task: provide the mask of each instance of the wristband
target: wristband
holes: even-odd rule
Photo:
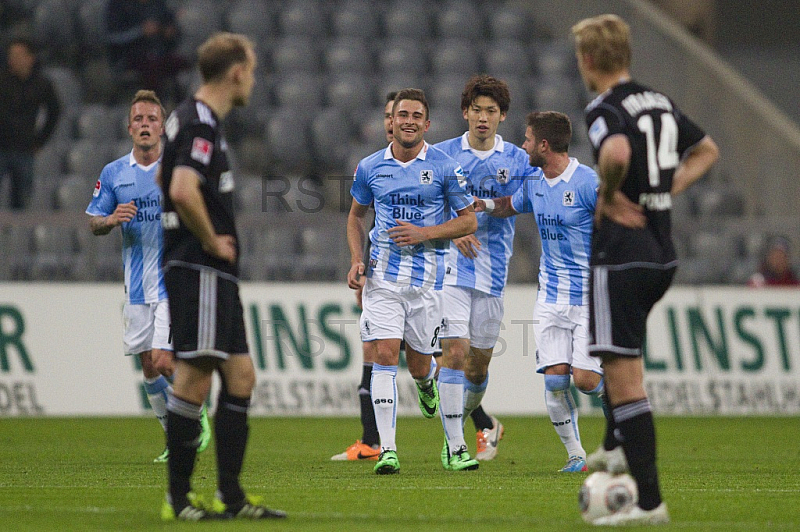
[[[492,213],[495,210],[496,206],[494,200],[490,199],[484,199],[484,211],[488,214]]]

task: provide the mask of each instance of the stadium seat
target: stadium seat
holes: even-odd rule
[[[324,3],[311,0],[294,0],[282,6],[278,14],[278,22],[279,30],[282,35],[292,35],[307,36],[316,39],[324,38],[326,33],[326,15],[324,11]]]
[[[425,47],[413,39],[403,37],[399,37],[390,40],[382,47],[378,51],[378,66],[382,75],[391,75],[396,72],[412,72],[420,74],[425,74],[428,69],[428,63]]]
[[[425,133],[425,138],[429,143],[433,144],[462,135],[468,128],[456,101],[450,110],[438,109],[435,115],[431,113],[431,121],[429,130]]]
[[[64,168],[64,158],[69,146],[68,142],[57,139],[53,139],[43,146],[34,156],[34,179],[47,178],[61,174]]]
[[[450,112],[456,109],[460,109],[461,95],[468,79],[467,75],[456,73],[450,73],[439,76],[435,76],[430,79],[429,90],[426,95],[430,106],[432,116],[438,116],[443,112]]]
[[[439,41],[432,45],[431,64],[433,75],[460,74],[466,77],[483,72],[482,51],[478,45],[472,41],[462,38],[448,38]]]
[[[533,74],[532,63],[529,56],[528,49],[518,40],[505,38],[489,40],[484,51],[484,62],[486,72],[496,77],[496,73],[505,72],[514,72],[520,76],[529,76]]]
[[[300,245],[302,253],[299,262],[299,278],[308,281],[334,281],[339,280],[337,274],[341,264],[347,264],[345,253],[347,246],[345,233],[336,219],[328,223],[316,224],[304,227],[300,233]]]
[[[247,173],[237,177],[236,182],[235,194],[236,206],[239,212],[246,213],[258,213],[263,212],[263,188],[262,179],[258,174]]]
[[[198,47],[209,37],[223,28],[221,13],[217,3],[210,0],[194,0],[190,2],[184,2],[176,12],[176,18],[181,34],[178,46],[178,53],[182,56],[188,58],[194,58]]]
[[[575,80],[571,77],[565,76],[551,77],[553,76],[537,76],[533,90],[533,96],[537,109],[544,110],[553,110],[569,114],[580,111],[582,103],[578,100]]]
[[[92,263],[92,280],[96,282],[101,281],[123,281],[122,242],[121,234],[116,230],[106,235],[99,236],[91,235],[91,247],[93,259]]]
[[[68,175],[63,177],[55,192],[55,205],[58,210],[62,210],[76,212],[84,212],[88,206],[92,199],[92,195],[97,179],[89,179],[82,175]]]
[[[68,173],[80,175],[87,179],[96,180],[104,166],[110,162],[110,145],[105,142],[99,142],[94,139],[80,139],[75,141],[67,153],[66,168]]]
[[[509,5],[505,5],[494,8],[487,9],[488,20],[491,38],[495,39],[502,38],[514,39],[527,42],[535,32],[529,12],[526,10],[517,6]]]
[[[298,114],[295,108],[285,107],[277,110],[268,120],[265,135],[265,142],[269,152],[270,160],[275,166],[275,170],[280,174],[287,172],[297,172],[301,173],[309,171],[312,166],[312,154],[308,134],[308,118]]]
[[[324,65],[329,75],[357,77],[374,74],[374,64],[372,60],[372,51],[366,44],[364,40],[357,37],[342,37],[331,40],[325,48],[324,55]]]
[[[11,225],[5,225],[0,228],[0,238],[4,255],[4,259],[0,263],[0,268],[4,279],[13,280],[30,280],[32,276],[32,256],[33,252],[32,245],[32,228],[15,224]]]
[[[537,70],[542,76],[565,77],[571,76],[576,77],[578,72],[576,59],[573,45],[570,41],[563,39],[551,39],[553,40],[539,41],[532,43],[531,47],[537,62]]]
[[[343,73],[330,78],[325,85],[326,94],[325,97],[328,106],[335,107],[348,111],[361,110],[368,108],[374,104],[373,85],[370,79],[365,76],[354,76]]]
[[[347,139],[352,137],[353,133],[347,110],[337,107],[329,107],[314,115],[310,128],[311,138],[317,170],[325,172],[331,171],[340,172],[344,169],[351,148]]]
[[[389,5],[384,14],[383,23],[384,31],[386,36],[392,38],[400,37],[413,39],[417,41],[421,39],[427,39],[433,36],[433,29],[430,22],[435,14],[435,4],[421,0],[396,0]]]
[[[29,207],[30,211],[49,211],[55,208],[55,196],[57,188],[61,185],[59,174],[41,176],[42,175],[38,175],[34,178],[33,191]],[[86,206],[89,200],[87,198]]]
[[[278,79],[274,87],[275,99],[280,108],[290,108],[297,114],[308,115],[322,106],[323,95],[322,78],[317,74],[306,72],[292,72]]]
[[[272,63],[276,74],[281,75],[299,71],[317,73],[320,69],[320,63],[318,55],[318,41],[305,36],[290,35],[282,38],[276,43],[272,57]]]
[[[267,162],[266,147],[261,136],[246,136],[240,140],[235,150],[239,166],[242,171],[254,173],[259,175],[267,171],[268,167]]]
[[[74,121],[78,113],[82,106],[82,90],[80,80],[73,70],[67,67],[50,66],[43,68],[43,74],[51,80],[59,99],[61,106],[61,114],[56,129],[53,134],[54,139],[68,140],[72,138]]]
[[[119,115],[114,114],[113,110],[106,106],[101,104],[88,104],[83,106],[76,120],[76,131],[79,138],[102,141],[118,138],[119,126]]]
[[[38,224],[33,231],[33,265],[31,273],[32,277],[37,280],[72,280],[74,276],[74,269],[77,246],[75,229],[71,227],[59,227],[46,224]]]
[[[484,27],[480,13],[474,2],[465,2],[449,1],[440,8],[436,22],[438,35],[442,38],[462,38],[482,40],[484,37]]]
[[[275,38],[277,27],[275,19],[274,4],[258,0],[238,0],[226,14],[228,28],[231,32],[245,34],[254,41],[259,48],[263,42]]]
[[[347,0],[331,13],[332,20],[333,35],[340,37],[362,38],[370,40],[379,36],[380,32],[379,17],[375,4],[369,0]]]

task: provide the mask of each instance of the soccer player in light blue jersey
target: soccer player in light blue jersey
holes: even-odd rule
[[[586,471],[586,454],[580,439],[577,408],[570,393],[570,373],[577,389],[586,394],[599,395],[603,390],[602,370],[597,358],[588,355],[588,297],[589,261],[593,220],[597,198],[598,177],[595,171],[567,155],[572,133],[569,117],[559,112],[534,112],[527,116],[524,149],[528,153],[530,165],[542,168],[544,178],[525,180],[522,186],[510,197],[478,201],[475,210],[490,212],[492,216],[507,217],[522,213],[533,213],[539,230],[542,248],[537,299],[534,312],[534,334],[537,347],[536,360],[537,372],[545,374],[545,403],[554,428],[567,449],[568,461],[561,472]]]
[[[477,213],[478,229],[474,234],[452,240],[447,258],[444,294],[445,317],[440,334],[443,352],[439,381],[440,406],[446,439],[442,455],[443,467],[448,468],[449,451],[464,446],[463,422],[480,404],[488,384],[488,368],[499,333],[503,316],[503,294],[508,272],[508,263],[513,250],[515,218],[495,218],[483,213]],[[474,198],[494,198],[513,195],[527,177],[540,175],[540,170],[530,166],[525,151],[505,141],[497,133],[498,126],[505,119],[510,106],[510,95],[506,82],[487,75],[478,75],[468,79],[459,104],[469,129],[463,135],[435,145],[460,163],[467,181],[467,189]],[[481,419],[472,418],[476,426],[477,460],[491,460],[496,455],[499,441],[503,434],[503,426],[495,417],[484,414]]]
[[[158,371],[162,366],[167,376],[171,375],[172,361],[169,312],[166,291],[160,266],[162,251],[161,206],[161,190],[154,180],[162,150],[162,137],[165,112],[159,99],[153,91],[139,90],[130,105],[128,131],[133,141],[133,148],[130,153],[105,166],[95,186],[92,200],[86,210],[91,231],[96,235],[106,235],[117,226],[121,227],[123,242],[123,264],[126,299],[123,310],[124,326],[124,350],[126,355],[139,355],[144,377],[144,385],[151,407],[166,432],[166,404],[171,388],[167,378]],[[203,433],[204,450],[210,438],[206,415]],[[159,463],[166,462],[168,454],[166,450],[153,461]]]
[[[376,343],[376,362],[373,366],[371,395],[381,442],[381,453],[374,469],[377,474],[396,474],[400,469],[395,441],[397,394],[396,377],[401,339],[405,339],[408,368],[418,387],[421,410],[426,417],[434,417],[438,409],[438,393],[433,377],[432,355],[435,350],[442,318],[442,289],[444,277],[444,261],[448,240],[471,234],[478,227],[472,205],[473,199],[466,190],[461,168],[455,160],[425,142],[424,135],[430,125],[428,105],[423,90],[407,88],[398,92],[392,109],[393,141],[389,146],[361,160],[356,170],[351,192],[353,198],[347,224],[347,236],[351,257],[348,284],[354,291],[363,286],[361,326],[362,341]],[[371,248],[368,267],[361,258],[365,240],[364,219],[372,202],[375,208],[375,226],[369,233]],[[454,460],[471,460],[466,450],[460,455],[454,456]],[[448,203],[457,213],[452,219],[445,210]]]

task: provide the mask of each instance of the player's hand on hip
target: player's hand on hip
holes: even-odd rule
[[[352,264],[347,276],[348,284],[349,288],[360,291],[357,293],[357,297],[360,307],[360,297],[361,291],[366,281],[366,277],[364,276],[365,266],[363,262],[360,261]]]
[[[599,227],[604,217],[622,226],[634,229],[639,229],[644,228],[647,224],[647,219],[644,213],[644,207],[633,202],[620,191],[615,191],[612,201],[608,202],[601,196],[598,197],[595,218],[595,222]]]
[[[481,248],[481,244],[478,238],[474,236],[474,233],[466,236],[454,239],[453,242],[461,253],[467,258],[474,259],[478,257],[478,252]]]
[[[237,257],[236,244],[235,238],[231,235],[218,235],[220,234],[214,236],[211,243],[207,246],[203,246],[205,251],[212,256],[230,263],[234,263]]]
[[[109,217],[109,223],[115,226],[131,221],[135,216],[138,210],[133,200],[132,202],[126,203],[118,204],[113,213]]]
[[[424,228],[420,227],[408,222],[397,220],[396,221],[398,225],[388,229],[389,236],[393,240],[395,244],[401,247],[417,245],[427,240],[424,232]]]

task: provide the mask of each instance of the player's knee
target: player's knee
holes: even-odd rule
[[[570,375],[546,374],[545,373],[544,378],[545,390],[552,392],[559,392],[568,390],[570,385]]]
[[[474,384],[479,385],[485,382],[488,376],[488,371],[481,367],[477,367],[468,365],[465,365],[464,371],[465,377],[468,381]]]
[[[589,371],[584,372],[575,372],[573,375],[573,380],[576,387],[582,393],[590,395],[595,395],[601,392],[603,387],[602,384],[602,376],[596,373]]]

